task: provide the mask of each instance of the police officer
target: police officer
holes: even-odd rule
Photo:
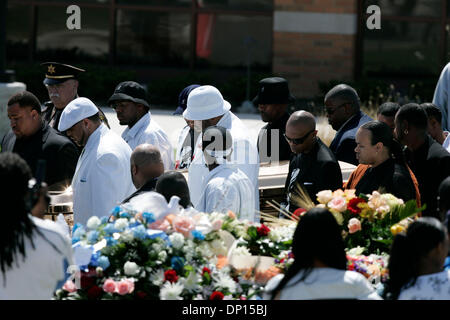
[[[58,130],[58,126],[62,112],[68,103],[78,97],[77,91],[79,86],[78,77],[84,70],[80,68],[65,64],[54,62],[46,62],[41,64],[41,65],[45,67],[45,78],[43,82],[47,89],[51,100],[44,103],[44,107],[42,111],[44,121],[48,123],[54,129]],[[100,119],[109,127],[105,114],[99,108]]]

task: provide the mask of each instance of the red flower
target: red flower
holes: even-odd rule
[[[264,237],[262,236],[267,236],[269,234],[270,230],[268,227],[263,224],[261,224],[261,226],[257,228],[257,232],[259,236]]]
[[[102,294],[103,293],[103,289],[95,285],[94,284],[87,292],[87,296],[89,300],[95,300],[99,298]]]
[[[211,270],[209,268],[205,267],[204,267],[202,271],[202,276],[206,273],[207,273],[211,274]]]
[[[94,286],[97,274],[95,270],[95,268],[89,268],[89,271],[87,272],[81,272],[80,285],[81,283],[81,289],[88,289],[93,286]]]
[[[172,283],[177,282],[178,278],[177,274],[175,270],[168,270],[164,272],[164,280]]]
[[[302,208],[300,208],[296,209],[293,213],[293,216],[300,217],[303,213],[307,211],[308,210],[306,210]]]
[[[147,295],[148,294],[142,291],[138,291],[136,294],[137,298],[140,299],[145,299]]]
[[[223,300],[224,296],[224,294],[218,291],[214,291],[209,298],[209,300]]]
[[[364,203],[367,201],[361,198],[353,198],[348,202],[347,209],[351,212],[349,213],[355,214],[355,215],[360,213],[362,210],[357,205],[360,203]]]

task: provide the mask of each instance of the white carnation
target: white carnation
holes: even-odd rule
[[[162,269],[158,269],[158,270],[150,275],[150,282],[154,285],[159,287],[160,286],[164,283],[164,270]]]
[[[176,249],[180,249],[183,247],[184,243],[184,236],[180,233],[176,232],[169,236],[170,243],[171,242],[173,247]]]
[[[184,300],[181,296],[182,290],[183,292],[184,287],[182,284],[178,283],[174,283],[166,282],[160,291],[160,295],[159,295],[161,300]]]
[[[92,216],[87,222],[86,226],[88,227],[86,228],[92,229],[90,230],[97,229],[101,224],[101,220],[96,216]]]
[[[202,281],[201,280],[200,276],[196,273],[192,271],[191,271],[188,276],[189,277],[180,279],[180,283],[183,284],[185,289],[191,292],[195,292],[196,291],[201,290],[202,287],[198,284]]]
[[[236,291],[236,287],[237,287],[236,283],[232,278],[225,274],[221,272],[220,272],[215,280],[215,285],[220,288],[230,291],[232,293],[234,293]]]
[[[114,225],[115,229],[122,231],[124,229],[128,227],[128,220],[125,218],[121,218],[117,220]]]
[[[137,264],[133,262],[127,261],[124,265],[124,271],[125,275],[133,276],[139,273],[140,269],[138,265]]]
[[[162,261],[162,262],[166,260],[167,256],[167,252],[164,250],[163,250],[159,252],[158,255],[158,260]]]

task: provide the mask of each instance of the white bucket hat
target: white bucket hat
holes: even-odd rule
[[[58,126],[58,130],[62,132],[67,130],[76,124],[80,121],[84,119],[92,116],[99,112],[99,110],[93,102],[87,98],[83,97],[79,97],[71,101],[64,109],[61,115],[60,121]]]
[[[223,99],[223,97],[218,89],[210,85],[200,86],[201,87],[196,88],[189,94],[187,102],[187,108],[183,113],[183,117],[188,120],[205,120],[213,118],[224,114],[231,109],[230,103]]]

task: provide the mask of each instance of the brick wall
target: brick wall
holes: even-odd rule
[[[357,0],[275,0],[273,44],[273,73],[288,79],[292,93],[298,97],[311,98],[319,93],[318,83],[336,79],[344,81],[353,79],[355,64],[355,52],[356,38]]]

